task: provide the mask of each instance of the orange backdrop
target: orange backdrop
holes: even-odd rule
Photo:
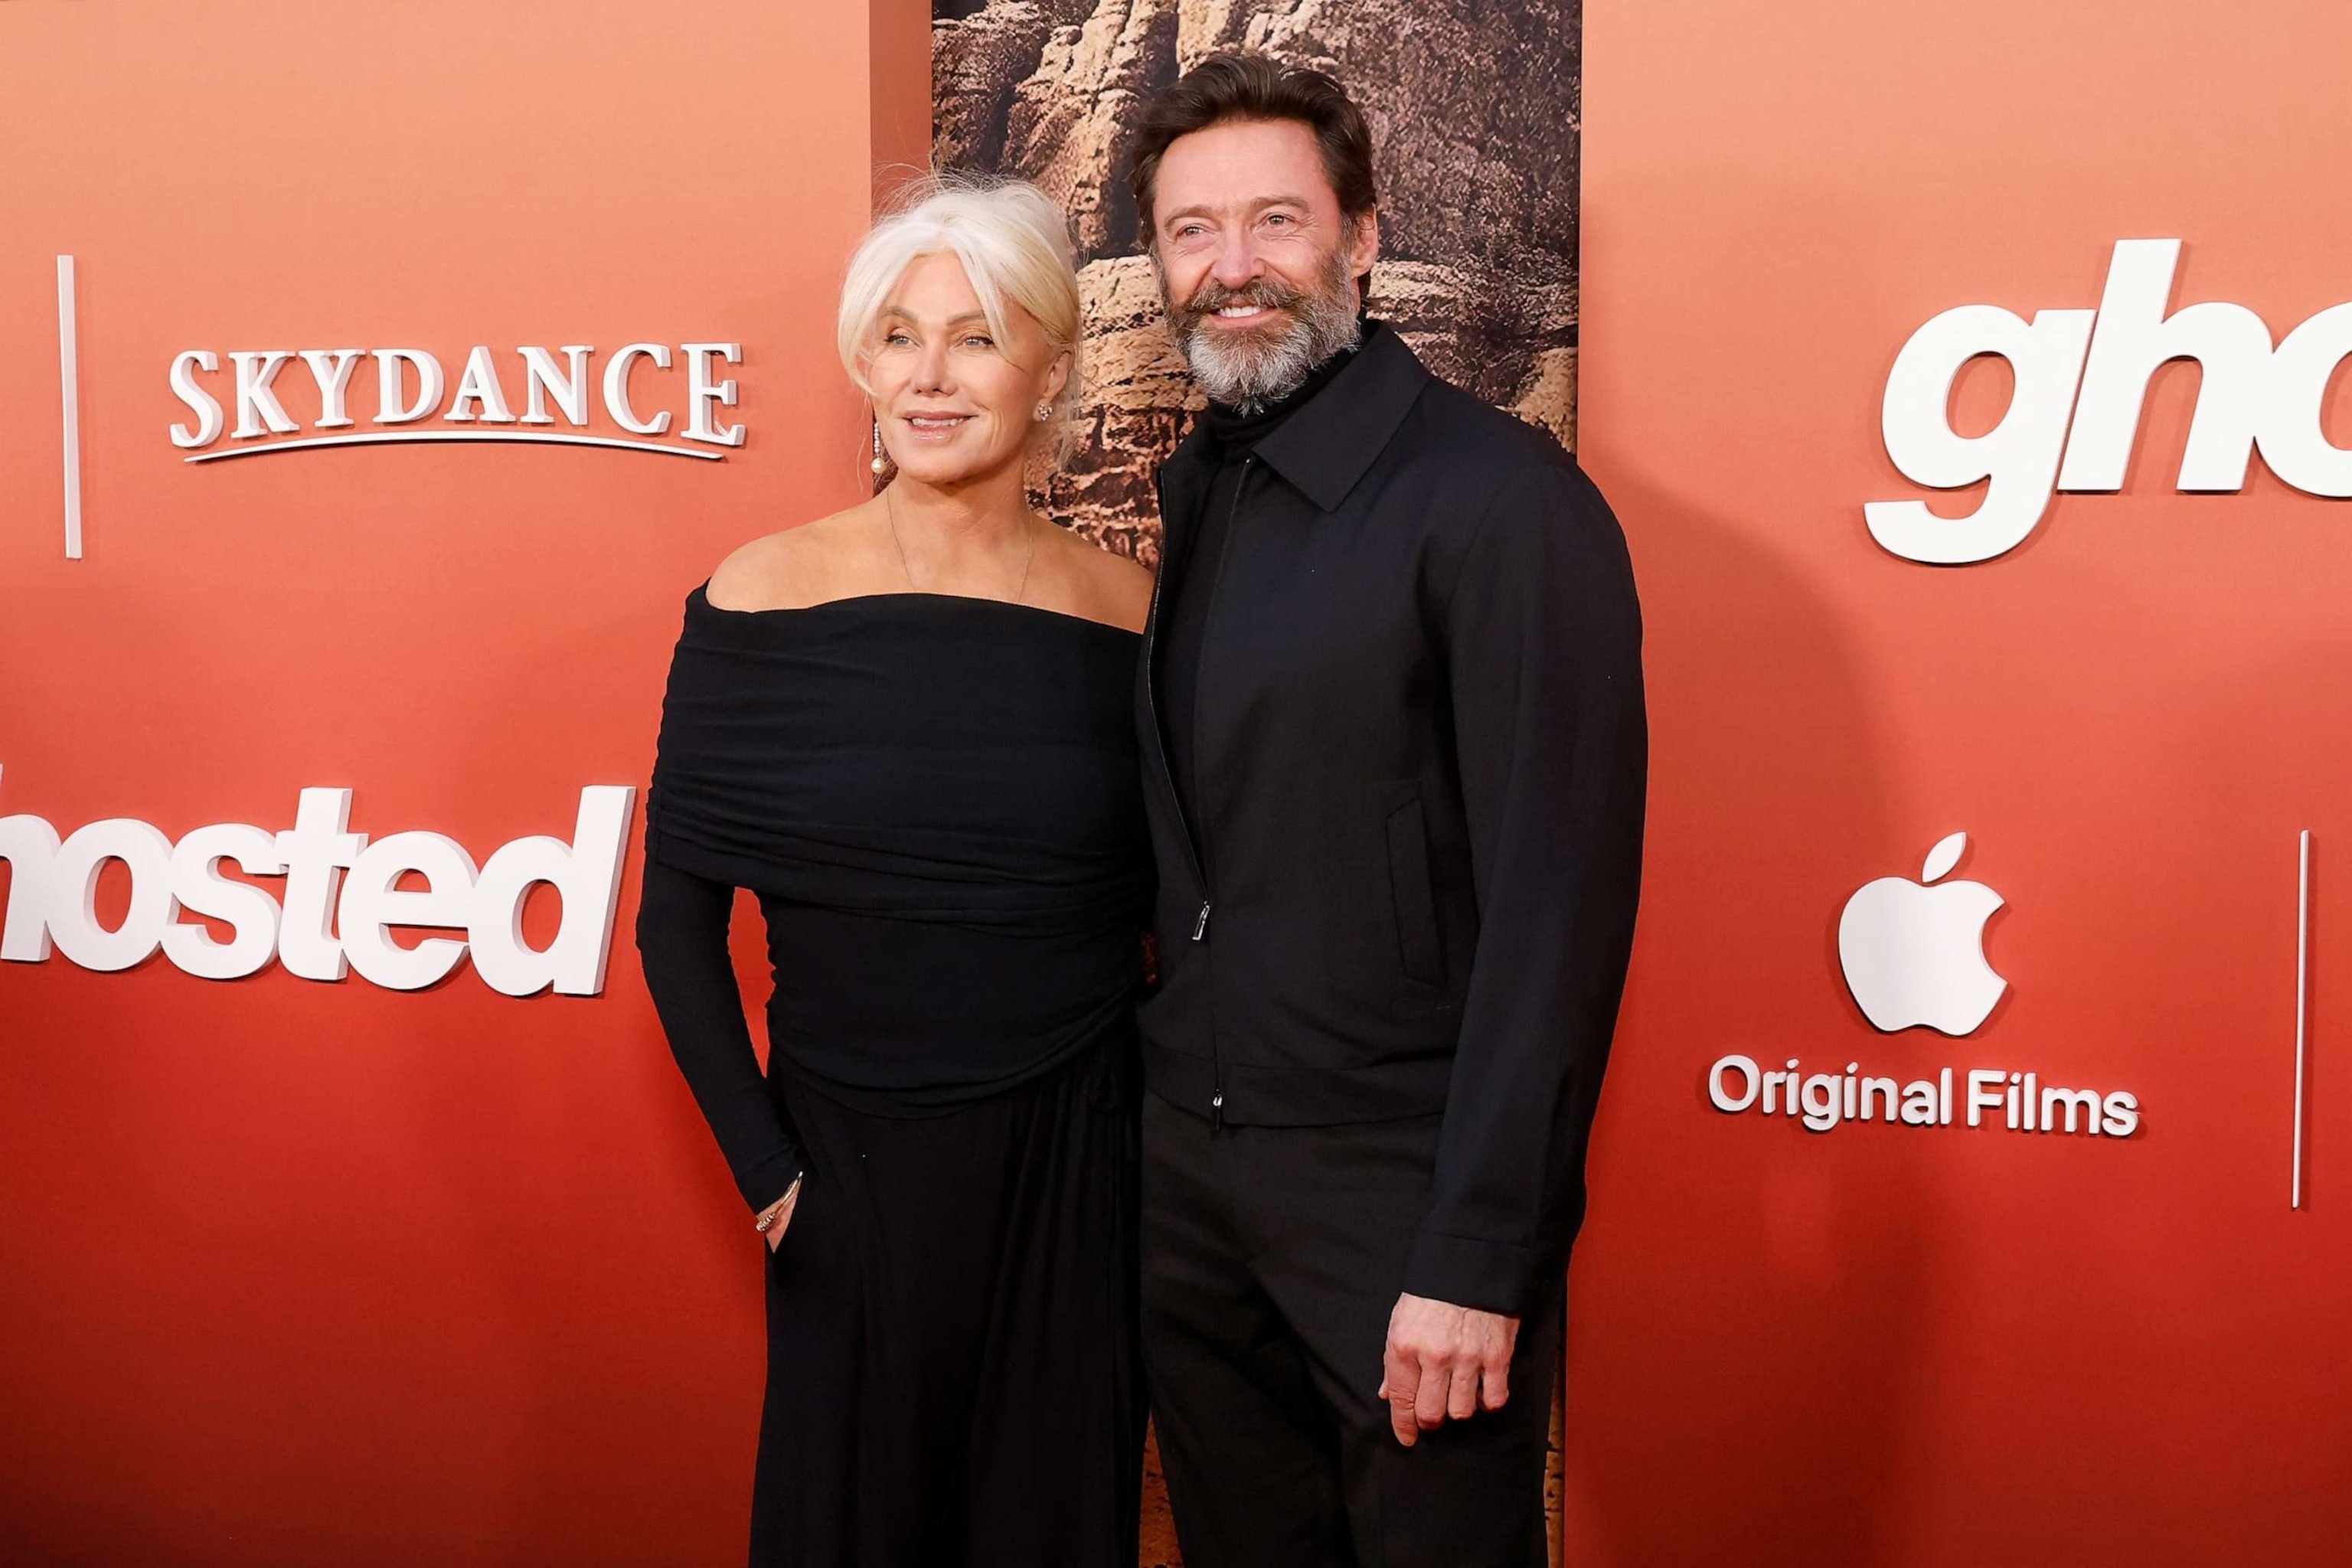
[[[483,856],[522,834],[569,836],[583,785],[644,783],[682,595],[734,543],[861,494],[865,425],[830,341],[840,264],[869,217],[875,165],[928,156],[928,12],[921,4],[331,7],[252,0],[229,5],[0,5],[0,814],[37,813],[63,830],[121,815],[179,834],[217,821],[288,827],[300,786],[350,786],[355,831],[436,830]],[[662,1042],[629,948],[630,870],[604,995],[509,1000],[467,970],[418,994],[297,980],[277,966],[230,984],[194,980],[159,959],[127,973],[0,963],[0,1559],[47,1563],[678,1563],[740,1560],[760,1387],[760,1246]],[[561,447],[376,447],[184,464],[165,432],[189,417],[166,379],[179,350],[236,350],[398,344],[430,347],[456,378],[470,344],[489,344],[520,412],[518,344],[621,344],[737,340],[744,445],[716,463]],[[87,555],[63,558],[55,257],[77,257]],[[685,369],[638,366],[638,402],[685,418]],[[277,385],[305,436],[318,401],[298,360]],[[351,398],[362,426],[374,408],[373,366],[362,363]]]
[[[2284,331],[2352,292],[2342,248],[2345,18],[2315,3],[2268,8],[2256,26],[2192,6],[1738,7],[1715,0],[1593,0],[1588,7],[1582,454],[1625,516],[1646,596],[1655,750],[1647,902],[1572,1289],[1570,1563],[2334,1563],[2352,1554],[2352,1250],[2337,1023],[2352,922],[2330,918],[2347,799],[2352,511],[2253,473],[2240,495],[2172,493],[2196,374],[2160,372],[2123,493],[2060,496],[2028,544],[1990,564],[1934,570],[1885,555],[1863,529],[1862,502],[1917,495],[1877,445],[1879,392],[1912,329],[1953,304],[2090,308],[2118,237],[2184,237],[2176,300],[2231,300]],[[355,829],[443,831],[481,855],[524,833],[567,835],[583,784],[643,783],[677,599],[733,542],[856,495],[864,427],[828,342],[838,260],[867,217],[874,164],[924,156],[924,10],[873,6],[404,7],[396,23],[289,5],[0,7],[0,814],[288,826],[300,786],[351,786]],[[0,1556],[58,1562],[730,1561],[740,1552],[758,1394],[758,1245],[661,1043],[627,950],[632,875],[604,997],[505,999],[467,972],[421,994],[303,981],[0,964]],[[715,464],[571,448],[377,447],[184,465],[165,372],[179,350],[421,343],[457,372],[467,346],[740,340],[743,446]],[[1730,1051],[1911,1076],[1995,1064],[2139,1094],[2145,1129],[2123,1142],[1856,1125],[1824,1135],[1707,1107],[1706,1066]],[[1988,947],[2012,992],[1970,1039],[1870,1031],[1842,990],[1832,935],[1846,894],[1967,829],[1964,870],[2008,897]],[[78,257],[86,560],[62,559],[54,276],[58,253]],[[2306,1209],[2287,1211],[2298,829],[2317,837]],[[1998,417],[2006,384],[1980,369],[1959,390],[1964,428]],[[681,416],[683,369],[642,383]],[[2328,428],[2352,446],[2340,378]]]
[[[2313,0],[2242,11],[2185,4],[1738,5],[1723,0],[1588,0],[1580,454],[1626,520],[1646,606],[1654,755],[1644,903],[1627,1008],[1595,1138],[1591,1218],[1571,1274],[1567,1562],[1613,1564],[2338,1563],[2352,1559],[2352,1072],[2343,1047],[2352,921],[2337,913],[2352,875],[2352,505],[2291,491],[2256,462],[2242,494],[2174,493],[2197,370],[2159,371],[2122,493],[2060,495],[2025,546],[1978,566],[1928,568],[1880,551],[1864,527],[1864,501],[1920,497],[1879,445],[1879,400],[1897,349],[1928,318],[1953,305],[2095,308],[2116,239],[2184,238],[2174,303],[2228,300],[2257,310],[2276,334],[2352,295],[2344,61],[2352,56],[2352,16]],[[2145,1121],[2129,1141],[1852,1124],[1826,1135],[1708,1106],[1706,1067],[1729,1052],[1911,1078],[1991,1066],[2138,1093]],[[1930,845],[1962,828],[1972,841],[1961,870],[2007,897],[1986,947],[2011,992],[1971,1038],[1874,1032],[1842,986],[1833,932],[1846,895],[1874,877],[1916,877]],[[2306,1208],[2289,1211],[2299,830],[2315,838]],[[2007,375],[1980,360],[1957,389],[1958,427],[1986,430],[2006,405]],[[2338,374],[2326,429],[2352,447],[2352,402]],[[1967,512],[1979,491],[1930,497],[1943,513]]]

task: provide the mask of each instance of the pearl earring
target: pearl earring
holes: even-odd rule
[[[1049,402],[1042,402],[1036,405],[1034,412],[1036,419],[1041,423],[1052,419],[1055,406]]]
[[[877,419],[875,424],[873,437],[873,457],[869,465],[873,473],[878,477],[887,471],[888,462],[880,436]]]

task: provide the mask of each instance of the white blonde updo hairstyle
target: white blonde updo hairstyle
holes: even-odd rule
[[[894,199],[889,212],[876,223],[849,260],[840,300],[836,334],[839,355],[851,380],[870,397],[874,392],[866,373],[877,344],[879,317],[908,266],[921,257],[950,253],[960,260],[998,344],[1009,342],[1004,316],[1006,301],[1019,305],[1039,324],[1051,353],[1071,353],[1070,373],[1054,405],[1053,424],[1066,439],[1068,412],[1078,401],[1082,310],[1067,221],[1058,206],[1034,184],[1016,180],[983,182],[962,176],[932,174],[914,182]]]

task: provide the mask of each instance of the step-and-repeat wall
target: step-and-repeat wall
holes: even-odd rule
[[[247,0],[233,5],[0,5],[0,1558],[15,1563],[719,1563],[740,1560],[760,1394],[761,1250],[646,1005],[628,934],[660,686],[685,594],[735,544],[864,494],[866,424],[831,343],[840,264],[870,217],[877,164],[923,162],[928,142],[928,15],[920,4],[483,6],[444,2],[352,9]]]
[[[2344,1003],[2352,958],[2352,376],[2347,12],[2312,0],[2239,9],[2198,5],[1591,0],[1586,8],[1580,455],[1625,518],[1644,601],[1654,751],[1645,898],[1630,992],[1593,1149],[1591,1219],[1572,1270],[1566,1560],[1581,1564],[2316,1564],[2352,1562],[2352,1093]]]
[[[829,342],[838,268],[895,162],[1030,173],[1070,204],[1087,263],[1097,399],[1087,453],[1044,488],[1069,522],[1149,560],[1148,468],[1184,403],[1114,177],[1120,115],[1183,62],[1231,41],[1339,68],[1374,110],[1391,220],[1381,303],[1446,374],[1579,443],[1625,521],[1644,595],[1655,751],[1646,903],[1571,1288],[1561,1542],[1568,1563],[2336,1563],[2352,1554],[2352,1255],[2334,998],[2352,963],[2330,897],[2352,820],[2348,794],[2352,433],[2340,73],[2352,24],[2309,2],[2242,20],[2191,6],[1632,4],[1578,5],[1128,4],[572,6],[559,17],[432,3],[367,17],[247,0],[230,7],[0,6],[0,1556],[54,1562],[729,1562],[740,1555],[761,1365],[758,1243],[661,1041],[626,940],[659,685],[682,595],[733,544],[861,494],[866,427]]]

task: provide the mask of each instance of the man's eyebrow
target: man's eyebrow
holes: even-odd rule
[[[1304,195],[1277,195],[1255,198],[1245,205],[1248,211],[1261,211],[1272,206],[1293,206],[1304,208],[1311,205]],[[1168,212],[1160,220],[1163,224],[1192,216],[1214,217],[1216,211],[1204,204],[1195,204]]]

